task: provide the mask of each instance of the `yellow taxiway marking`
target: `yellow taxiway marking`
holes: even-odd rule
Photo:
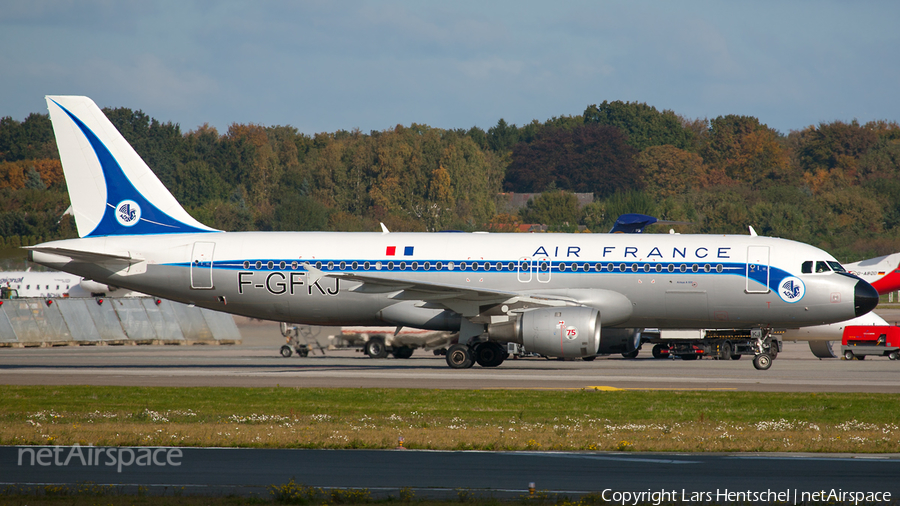
[[[644,387],[638,388],[634,387],[626,388],[621,388],[609,386],[586,386],[585,389],[591,389],[603,391],[615,391],[638,390],[647,390],[670,391],[708,390],[724,391],[727,390],[736,390],[736,388],[714,388],[716,387],[708,388],[703,387],[695,388],[673,388],[669,387],[659,388]]]
[[[639,387],[622,388],[609,386],[585,386],[583,387],[489,387],[481,388],[481,390],[574,390],[583,390],[614,391],[735,391],[736,388],[724,388],[709,387],[683,388],[663,387],[665,388]]]

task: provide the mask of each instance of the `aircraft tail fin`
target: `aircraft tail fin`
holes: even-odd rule
[[[75,96],[47,96],[46,98],[65,176],[79,237],[212,232],[217,231],[202,224],[189,215],[93,101],[89,97]]]

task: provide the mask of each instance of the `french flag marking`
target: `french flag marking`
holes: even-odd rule
[[[397,246],[387,246],[385,256],[397,256]],[[403,256],[413,256],[414,252],[414,246],[405,246],[403,249]]]

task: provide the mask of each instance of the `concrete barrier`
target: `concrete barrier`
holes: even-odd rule
[[[231,315],[170,301],[144,297],[128,298],[106,298],[102,300],[89,298],[24,298],[3,300],[0,306],[0,346],[35,346],[141,344],[237,344],[242,339]]]

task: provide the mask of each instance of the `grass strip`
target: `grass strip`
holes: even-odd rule
[[[519,496],[501,499],[493,497],[487,492],[460,488],[446,498],[418,497],[412,488],[401,488],[387,493],[383,490],[373,494],[369,489],[326,489],[299,484],[292,480],[287,483],[269,486],[268,495],[258,496],[187,494],[178,489],[152,493],[143,486],[129,493],[116,486],[103,486],[92,484],[82,484],[74,486],[11,486],[0,490],[0,503],[5,505],[42,506],[62,505],[69,506],[94,506],[101,504],[108,506],[137,506],[163,504],[175,506],[197,506],[215,504],[235,506],[281,504],[308,505],[323,505],[388,504],[426,506],[446,506],[451,504],[492,505],[532,505],[586,506],[596,504],[608,504],[596,492],[573,498],[567,495],[543,491],[525,492]]]
[[[46,444],[112,446],[164,445],[289,448],[395,448],[402,440],[406,448],[510,450],[730,451],[879,452],[900,452],[900,429],[896,424],[900,403],[899,394],[718,392],[712,391],[595,391],[356,389],[54,386],[0,386],[0,444]]]

